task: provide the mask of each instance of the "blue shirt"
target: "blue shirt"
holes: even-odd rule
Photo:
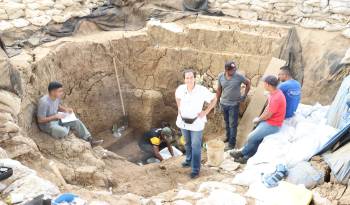
[[[285,118],[288,118],[293,117],[294,114],[297,109],[300,102],[301,96],[301,84],[297,81],[293,79],[289,80],[288,80],[279,84],[278,87],[283,93],[286,99],[286,113]]]

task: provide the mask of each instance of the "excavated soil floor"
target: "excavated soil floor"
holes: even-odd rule
[[[345,50],[345,39],[339,39],[337,34],[326,34],[322,31],[308,31],[307,35],[303,29],[263,22],[254,23],[227,18],[205,17],[188,17],[173,23],[150,22],[147,27],[139,31],[127,32],[122,31],[102,32],[64,38],[43,45],[31,51],[26,51],[10,60],[21,72],[25,87],[20,117],[20,125],[38,145],[40,151],[51,149],[43,136],[39,134],[33,117],[35,112],[37,99],[46,92],[46,85],[53,80],[59,80],[65,85],[66,93],[63,103],[70,105],[95,136],[106,140],[105,147],[133,162],[137,162],[140,156],[136,140],[149,128],[159,126],[161,121],[169,121],[174,125],[177,111],[174,96],[175,89],[182,81],[181,70],[190,67],[198,70],[201,77],[199,81],[211,89],[215,89],[216,77],[223,69],[224,61],[235,59],[240,71],[250,78],[255,88],[272,57],[282,58],[288,62],[291,55],[299,61],[291,61],[293,72],[298,79],[304,82],[303,92],[311,94],[305,96],[304,102],[313,103],[320,101],[328,104],[334,96],[339,82],[329,85],[329,75],[326,68],[319,68],[324,58],[324,53]],[[117,193],[134,193],[144,196],[152,196],[185,185],[192,189],[202,181],[217,180],[234,177],[214,169],[204,166],[199,179],[188,181],[189,170],[181,168],[180,163],[183,158],[179,157],[160,164],[153,164],[142,167],[123,161],[117,164],[105,162],[106,166],[112,177],[118,178],[112,188]],[[112,126],[122,118],[122,110],[113,63],[113,56],[116,60],[122,84],[122,90],[129,119],[129,127],[124,136],[117,140],[112,137]],[[205,134],[205,139],[222,138],[224,130],[221,113],[214,112],[210,114]],[[337,42],[338,49],[322,51],[330,42]],[[316,47],[314,36],[322,36],[320,46]],[[48,151],[45,155],[62,161],[59,156]],[[322,96],[312,93],[316,84],[318,90],[324,91]],[[307,54],[303,57],[303,50],[315,50],[314,55]],[[246,188],[238,187],[238,190],[244,192]],[[310,63],[311,59],[320,63]],[[244,104],[240,114],[244,113]],[[255,94],[253,88],[250,95]],[[65,159],[64,163],[72,163]],[[315,75],[315,70],[321,71]]]

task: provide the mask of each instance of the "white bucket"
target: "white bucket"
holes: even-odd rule
[[[208,162],[209,166],[220,166],[224,159],[224,150],[225,146],[224,142],[220,140],[215,139],[213,140],[209,140],[211,141],[207,142],[207,154]]]

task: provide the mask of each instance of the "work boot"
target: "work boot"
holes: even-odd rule
[[[225,147],[225,151],[234,150],[235,146],[235,145],[228,144],[228,145],[229,146]]]
[[[242,164],[246,164],[247,163],[247,159],[246,159],[243,157],[238,157],[240,158],[235,158],[234,161],[239,163]]]
[[[235,159],[243,157],[243,155],[241,151],[231,151],[230,154],[230,156],[234,158]]]
[[[195,179],[199,177],[199,173],[191,173],[190,176],[191,179]]]
[[[190,163],[189,163],[185,161],[183,163],[182,161],[182,165],[181,163],[182,167],[186,168],[191,166]]]

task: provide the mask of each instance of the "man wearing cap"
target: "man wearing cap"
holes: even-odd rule
[[[284,95],[282,91],[277,88],[278,84],[278,79],[274,76],[270,75],[263,78],[265,90],[269,92],[268,100],[268,104],[262,114],[254,119],[252,122],[258,124],[256,128],[250,133],[248,137],[248,141],[245,145],[242,151],[233,151],[229,154],[236,160],[234,161],[244,164],[248,161],[247,160],[255,154],[260,144],[266,136],[276,133],[279,131],[285,118],[286,108],[286,100]]]
[[[217,99],[219,99],[220,105],[223,112],[224,118],[226,125],[226,138],[225,142],[229,143],[228,149],[234,149],[236,144],[237,126],[238,126],[239,108],[240,102],[245,100],[248,93],[250,89],[251,84],[249,79],[248,79],[243,75],[237,72],[237,68],[236,64],[232,61],[225,62],[225,71],[219,74],[218,77]],[[241,87],[242,83],[246,85],[244,94],[241,96]]]
[[[144,133],[143,138],[140,139],[139,144],[140,149],[144,152],[145,152],[145,155],[142,160],[144,162],[148,159],[152,157],[154,157],[163,162],[163,158],[160,154],[160,150],[166,147],[168,147],[168,149],[171,155],[174,156],[174,153],[171,144],[170,144],[172,140],[172,132],[170,128],[168,127],[165,127],[161,128],[154,128]]]

